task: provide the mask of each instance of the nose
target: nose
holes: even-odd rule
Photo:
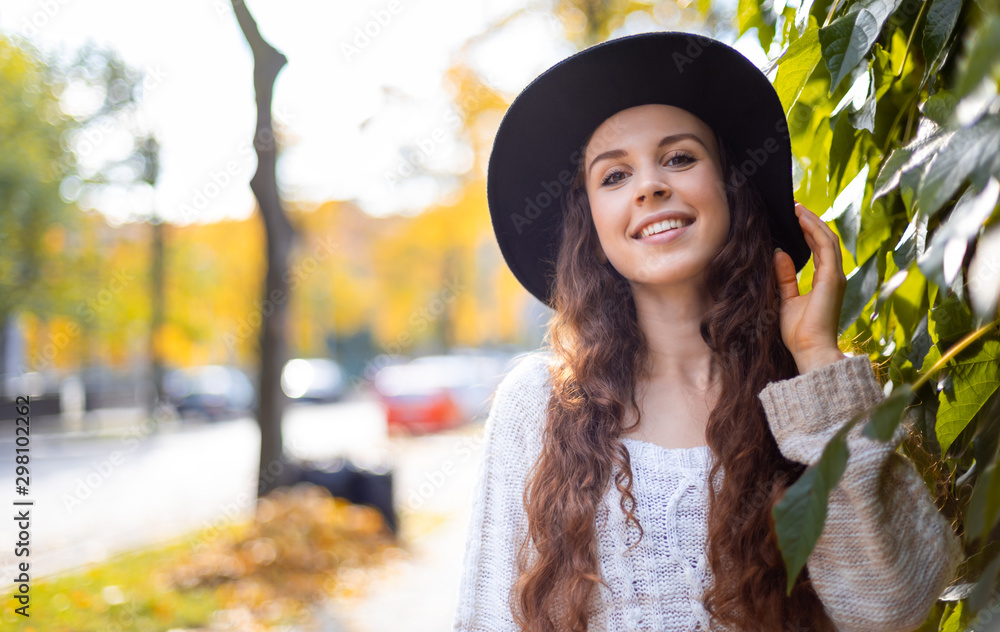
[[[642,204],[649,197],[657,197],[664,198],[669,197],[671,190],[668,185],[659,178],[659,174],[654,174],[646,178],[637,189],[636,194],[636,204]]]

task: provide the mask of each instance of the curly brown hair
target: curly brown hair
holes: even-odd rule
[[[634,394],[648,356],[629,283],[612,265],[595,257],[599,240],[590,215],[581,160],[574,180],[562,201],[564,217],[553,286],[553,313],[545,335],[554,356],[542,452],[532,468],[523,498],[534,552],[530,552],[526,538],[518,553],[519,574],[511,605],[515,620],[524,632],[585,632],[595,589],[605,583],[599,574],[595,522],[599,502],[608,488],[614,465],[621,510],[643,533],[636,516],[629,454],[621,440],[628,396],[637,419],[641,414]],[[762,199],[752,181],[739,172],[728,144],[716,133],[731,224],[727,242],[708,267],[708,288],[715,304],[700,323],[700,331],[720,370],[721,392],[707,425],[706,439],[715,457],[708,480],[722,479],[719,491],[709,484],[708,559],[715,579],[703,598],[714,625],[745,631],[834,630],[804,568],[789,597],[785,595],[786,572],[776,540],[771,509],[787,487],[799,477],[806,467],[783,457],[769,428],[758,394],[769,382],[796,376],[799,370],[782,340],[778,318],[780,301],[773,263],[773,245]]]

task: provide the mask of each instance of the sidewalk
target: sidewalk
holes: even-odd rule
[[[340,592],[326,606],[347,632],[440,632],[451,629],[456,606],[475,476],[481,456],[478,440],[482,433],[482,424],[473,424],[453,433],[411,439],[399,445],[396,497],[400,515],[401,535],[407,553],[359,576],[356,584],[340,587]],[[408,510],[409,496],[449,459],[456,468],[435,492],[416,510]]]

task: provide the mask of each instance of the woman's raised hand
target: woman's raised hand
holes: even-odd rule
[[[796,203],[795,211],[812,254],[815,270],[810,291],[803,295],[799,294],[794,263],[790,255],[776,249],[774,259],[781,299],[780,314],[780,327],[783,341],[793,356],[801,374],[844,358],[838,346],[838,325],[846,285],[839,236],[814,213],[801,204]]]

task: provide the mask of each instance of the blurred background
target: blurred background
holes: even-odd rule
[[[540,72],[580,49],[611,37],[652,30],[687,30],[726,40],[762,66],[767,58],[754,27],[737,39],[736,2],[656,1],[376,0],[350,3],[193,0],[149,4],[111,0],[7,0],[0,9],[0,471],[5,498],[33,501],[26,558],[14,553],[19,531],[3,520],[0,584],[28,584],[17,564],[29,562],[31,618],[14,615],[15,597],[4,603],[5,630],[448,630],[451,625],[484,420],[494,388],[519,354],[539,347],[549,311],[520,287],[506,267],[493,238],[485,196],[485,171],[495,130],[510,100]]]

